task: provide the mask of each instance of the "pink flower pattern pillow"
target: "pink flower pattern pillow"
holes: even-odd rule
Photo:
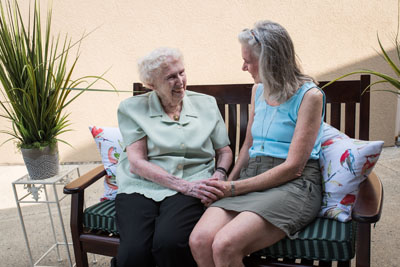
[[[351,216],[352,208],[355,203],[360,183],[365,180],[372,170],[380,155],[384,141],[363,141],[350,138],[346,135],[328,124],[324,124],[324,133],[322,138],[322,142],[319,162],[323,178],[323,201],[319,216],[335,219],[344,222],[351,220]]]
[[[98,127],[94,126],[89,128],[100,152],[103,164],[107,174],[104,180],[104,194],[100,201],[107,200],[114,200],[117,193],[118,187],[116,183],[116,169],[120,155],[122,152],[122,136],[118,128],[114,127]]]

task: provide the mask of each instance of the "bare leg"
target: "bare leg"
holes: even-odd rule
[[[212,245],[215,237],[216,233],[238,214],[235,212],[229,211],[216,207],[210,207],[204,213],[199,221],[194,228],[191,234],[189,239],[189,243],[193,256],[199,267],[211,267],[215,266],[213,259]]]
[[[233,219],[216,233],[212,246],[214,265],[211,266],[222,267],[243,267],[243,257],[262,248],[267,247],[275,243],[285,237],[285,233],[255,213],[249,212],[241,212]]]

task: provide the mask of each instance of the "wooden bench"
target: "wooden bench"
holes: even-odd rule
[[[332,266],[332,261],[337,261],[338,266],[350,266],[351,259],[356,252],[356,266],[370,266],[371,224],[375,223],[380,219],[383,197],[383,190],[382,185],[378,177],[373,173],[362,183],[353,212],[353,221],[346,223],[342,223],[328,219],[317,218],[315,222],[306,228],[301,235],[304,239],[293,240],[285,239],[270,247],[246,257],[244,261],[246,266]],[[119,244],[118,235],[111,235],[106,231],[87,231],[84,225],[85,212],[89,212],[93,206],[84,211],[84,203],[85,189],[106,174],[103,166],[99,166],[65,186],[64,193],[71,194],[71,229],[74,249],[77,266],[88,266],[87,253],[92,253],[110,256],[116,256]],[[363,75],[360,80],[336,82],[324,89],[327,101],[327,110],[325,120],[338,129],[343,129],[348,136],[365,140],[369,140],[369,93],[360,94],[370,83],[370,76]],[[252,84],[232,84],[228,85],[190,85],[186,89],[211,95],[215,97],[222,115],[226,122],[232,150],[236,155],[244,140],[248,118],[248,114]],[[338,236],[346,236],[347,240],[334,240],[318,237],[314,240],[307,235],[306,231],[318,227],[325,227],[327,233],[337,232]],[[142,93],[147,89],[138,83],[134,83],[134,94]],[[108,214],[108,222],[115,223],[114,219],[115,211],[111,210]],[[113,202],[95,204],[99,205],[107,205],[113,210]],[[321,87],[327,82],[320,82]],[[337,250],[343,251],[339,256]],[[346,235],[342,235],[341,231],[346,232]]]

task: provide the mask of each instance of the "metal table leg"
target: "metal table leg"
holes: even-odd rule
[[[57,205],[58,213],[60,221],[60,225],[61,225],[64,242],[67,252],[68,262],[69,260],[69,266],[72,267],[72,263],[71,256],[67,239],[65,228],[63,220],[60,206],[60,202],[58,196],[55,183],[53,186],[54,194],[56,205]]]
[[[14,196],[16,201],[17,209],[21,225],[25,241],[25,242],[29,256],[31,266],[33,267],[34,265],[33,259],[28,239],[25,225],[22,214],[20,204],[18,199],[18,195],[17,193],[15,184],[12,184],[13,188]]]

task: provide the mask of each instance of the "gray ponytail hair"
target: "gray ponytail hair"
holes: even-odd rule
[[[259,58],[259,75],[265,89],[263,95],[271,100],[282,103],[289,99],[304,82],[309,81],[314,81],[313,77],[303,74],[296,60],[296,55],[294,49],[293,43],[287,31],[280,24],[269,21],[258,21],[253,30],[245,29],[238,36],[240,43],[249,47],[253,54]]]

